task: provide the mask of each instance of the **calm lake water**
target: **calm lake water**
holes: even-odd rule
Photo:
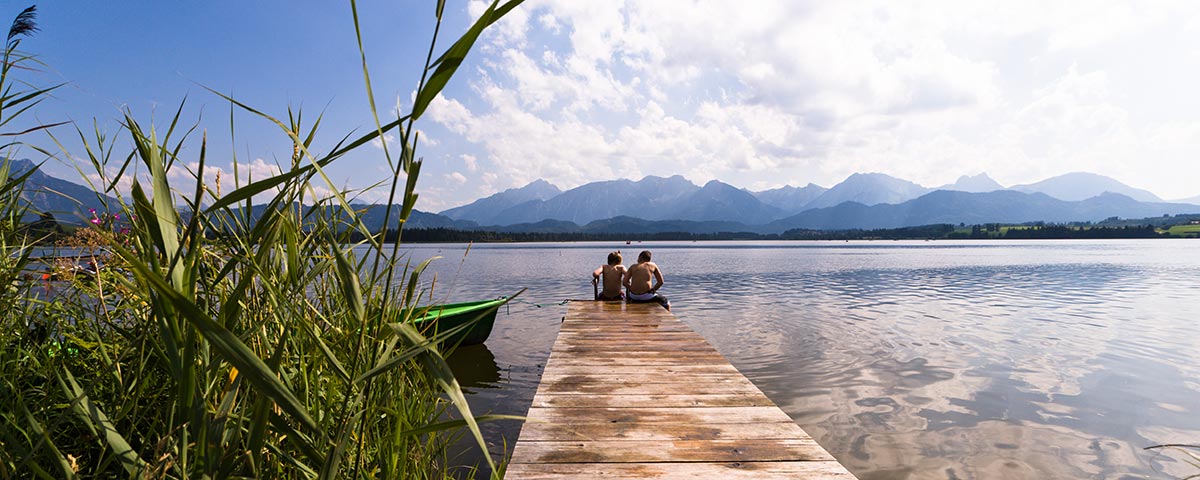
[[[441,254],[435,265],[434,299],[453,301],[494,297],[529,287],[520,302],[502,310],[487,345],[461,350],[450,359],[468,387],[475,413],[525,414],[566,308],[558,301],[591,297],[590,273],[610,250],[621,248],[629,265],[640,249],[651,249],[667,280],[662,292],[671,299],[674,313],[700,333],[810,434],[860,478],[1162,478],[1200,473],[1179,454],[1143,448],[1162,443],[1200,443],[1200,246],[1200,242],[1184,240],[1135,240],[1127,241],[835,242],[660,242],[629,245],[599,243],[475,245],[464,257],[465,245],[416,245],[406,249],[415,261]],[[495,454],[516,442],[519,421],[485,426]]]

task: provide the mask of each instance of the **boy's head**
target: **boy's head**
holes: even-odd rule
[[[638,262],[647,262],[651,261],[651,253],[649,250],[645,250],[641,252],[640,253],[638,257]]]
[[[608,254],[607,261],[608,265],[616,265],[621,264],[622,260],[622,256],[619,250]]]

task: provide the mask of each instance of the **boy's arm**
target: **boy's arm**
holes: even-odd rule
[[[631,270],[625,268],[622,272],[622,276],[621,283],[627,290],[630,286],[632,277]]]
[[[650,293],[654,293],[663,286],[664,282],[663,276],[660,270],[656,265],[653,271],[654,278],[658,283],[651,288]]]
[[[603,271],[603,266],[601,266],[596,269],[593,273],[593,282],[598,281]]]

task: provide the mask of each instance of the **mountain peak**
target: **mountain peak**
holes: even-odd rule
[[[985,173],[980,173],[972,176],[968,175],[960,176],[957,181],[952,184],[945,185],[937,188],[943,190],[959,191],[975,193],[981,193],[1004,189],[1005,188]]]
[[[1088,172],[1073,172],[1046,179],[1036,183],[1012,186],[1011,189],[1024,192],[1040,192],[1061,200],[1076,201],[1094,197],[1107,191],[1121,194],[1142,202],[1163,202],[1160,198],[1148,191],[1132,187],[1106,176]]]
[[[849,201],[860,203],[864,205],[887,204],[895,204],[910,200],[929,192],[927,188],[912,182],[881,173],[871,172],[852,174],[845,180],[826,191],[809,203],[806,208],[830,207]]]
[[[773,189],[750,193],[766,204],[778,208],[787,213],[797,213],[803,210],[809,203],[829,189],[810,182],[805,187],[796,187],[788,185]]]
[[[507,189],[491,196],[479,199],[469,204],[445,210],[439,213],[454,220],[465,220],[486,223],[498,213],[513,206],[533,201],[545,201],[558,195],[562,192],[558,187],[543,179],[539,178],[522,187]]]
[[[557,189],[559,188],[546,180],[542,178],[539,178],[520,188],[539,187],[552,187]]]

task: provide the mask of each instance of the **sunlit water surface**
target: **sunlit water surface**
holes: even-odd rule
[[[628,245],[600,243],[475,245],[464,257],[465,245],[417,245],[404,248],[415,261],[440,254],[429,275],[436,302],[495,297],[529,287],[520,302],[502,310],[487,345],[465,349],[451,357],[477,413],[525,414],[566,309],[561,300],[591,297],[590,274],[612,249],[623,248],[627,265],[640,249],[651,249],[668,281],[662,292],[671,298],[675,314],[698,331],[810,434],[860,478],[1129,478],[1186,476],[1200,471],[1178,460],[1183,456],[1143,447],[1167,443],[1200,443],[1200,242],[1183,240],[1137,240],[1129,241],[950,242],[666,242]],[[494,456],[510,451],[521,425],[507,421],[484,426]]]

